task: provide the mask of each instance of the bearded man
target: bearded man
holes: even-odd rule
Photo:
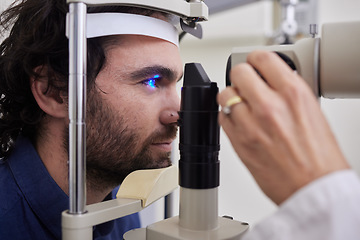
[[[1,14],[1,27],[11,32],[1,45],[0,68],[0,197],[0,239],[61,239],[61,212],[68,209],[69,184],[68,179],[68,126],[69,122],[68,107],[68,40],[65,34],[65,21],[68,10],[65,0],[22,0]],[[114,198],[117,188],[128,174],[134,170],[165,167],[170,165],[171,142],[176,138],[179,100],[175,85],[182,75],[182,64],[178,48],[175,44],[160,38],[140,35],[113,35],[88,39],[87,68],[87,152],[87,205]],[[93,233],[94,239],[122,239],[122,234],[131,229],[140,227],[139,218],[136,214],[96,226]],[[106,12],[120,12],[141,15],[168,23],[169,19],[166,14],[154,11],[130,7],[92,7],[87,10],[91,13]]]

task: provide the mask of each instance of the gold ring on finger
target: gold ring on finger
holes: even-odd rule
[[[227,100],[227,101],[225,105],[222,109],[222,111],[225,115],[229,115],[231,112],[231,107],[236,104],[244,102],[243,101],[243,99],[241,97],[236,95],[237,96],[234,96]]]

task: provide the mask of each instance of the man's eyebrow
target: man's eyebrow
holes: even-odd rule
[[[153,66],[151,66],[145,67],[130,73],[129,75],[131,79],[135,80],[144,79],[150,78],[156,75],[161,75],[159,76],[165,78],[171,81],[176,81],[180,79],[182,78],[180,77],[178,72],[169,68],[163,66],[157,65]]]

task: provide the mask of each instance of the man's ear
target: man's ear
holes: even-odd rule
[[[66,100],[60,91],[48,85],[48,79],[47,75],[48,69],[46,66],[39,66],[34,69],[37,77],[30,77],[30,85],[32,93],[38,105],[44,112],[53,117],[58,118],[64,118],[68,116],[68,112]]]

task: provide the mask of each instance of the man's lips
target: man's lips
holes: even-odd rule
[[[164,151],[169,152],[172,150],[172,140],[170,141],[165,141],[154,143],[151,144],[151,145]]]

